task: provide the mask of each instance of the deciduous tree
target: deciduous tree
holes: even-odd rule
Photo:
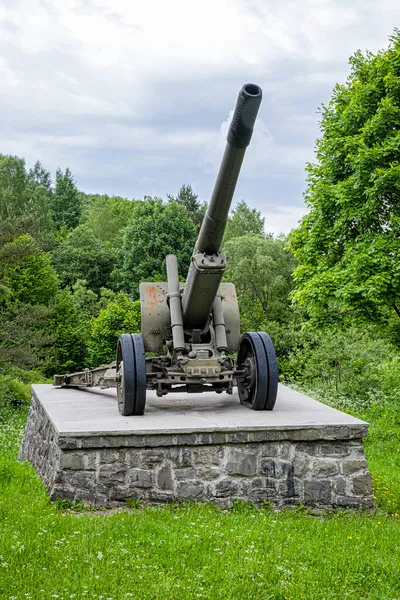
[[[276,239],[269,235],[264,238],[260,235],[245,235],[229,239],[224,246],[229,258],[228,269],[224,278],[235,283],[241,311],[242,330],[256,330],[267,321],[283,322],[289,318],[290,308],[289,294],[292,288],[291,278],[295,263],[293,255],[286,249],[284,240],[280,238]]]
[[[165,259],[167,254],[172,253],[177,255],[181,275],[186,276],[187,271],[196,237],[196,229],[185,208],[174,201],[163,204],[161,199],[154,198],[140,202],[136,202],[132,218],[132,222],[125,230],[123,243],[119,256],[120,267],[116,270],[115,277],[120,288],[138,298],[138,286],[141,281],[157,278],[166,278]]]
[[[316,163],[308,165],[308,186],[304,197],[309,210],[291,236],[291,247],[300,263],[295,272],[297,289],[293,296],[298,304],[305,307],[314,323],[321,325],[357,319],[372,320],[387,320],[393,312],[400,318],[400,51],[400,32],[396,31],[387,50],[376,54],[356,52],[350,60],[351,72],[346,84],[336,86],[328,106],[322,106],[321,129],[322,134],[316,145]]]
[[[100,241],[109,243],[114,248],[118,248],[122,241],[125,227],[131,222],[135,204],[135,201],[131,201],[125,198],[117,197],[111,197],[104,195],[83,195],[83,199],[84,205],[81,217],[81,223],[85,223],[93,232]]]
[[[224,243],[225,243],[234,238],[246,235],[257,235],[264,236],[264,219],[259,211],[253,208],[253,209],[248,206],[245,200],[240,200],[232,211],[232,214],[228,221],[224,238]]]
[[[8,304],[20,303],[33,305],[37,304],[46,305],[56,295],[59,285],[59,281],[55,270],[51,263],[49,254],[41,251],[35,241],[30,235],[26,234],[3,246],[0,251],[1,262],[0,273],[0,282],[7,291],[5,298]]]
[[[85,224],[75,228],[58,247],[53,253],[53,262],[60,279],[63,286],[72,286],[77,280],[82,279],[86,280],[88,288],[96,292],[108,285],[110,274],[114,265],[114,252],[110,245],[99,240],[90,228]]]
[[[119,292],[108,304],[106,308],[100,311],[98,317],[93,320],[91,328],[91,339],[89,345],[89,360],[91,365],[98,366],[101,364],[108,363],[115,359],[116,347],[120,333],[132,333],[140,331],[140,300],[132,301],[124,292]]]

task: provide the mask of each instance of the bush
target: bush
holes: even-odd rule
[[[48,350],[45,368],[46,375],[50,376],[56,373],[62,374],[79,370],[85,367],[86,352],[87,328],[90,326],[84,321],[82,321],[73,301],[73,297],[70,291],[66,289],[60,291],[57,296],[52,307],[52,314],[48,321],[48,329],[53,332],[55,338]]]
[[[131,333],[140,332],[140,300],[132,301],[125,293],[120,292],[107,305],[92,322],[91,333],[91,339],[88,345],[89,351],[89,361],[92,366],[98,366],[101,364],[108,363],[114,360],[118,338],[121,333]]]
[[[389,360],[384,361],[380,364],[379,368],[381,376],[381,387],[383,392],[391,397],[393,394],[400,393],[400,356],[394,356]]]
[[[0,374],[0,410],[6,407],[19,408],[30,405],[31,393],[30,389],[32,383],[42,383],[47,382],[45,377],[39,370],[26,370],[16,366],[13,366],[8,368]]]
[[[13,379],[7,376],[0,375],[0,409],[9,406],[14,408],[18,408],[24,405],[28,405],[30,400],[30,384],[26,384],[17,379]]]
[[[1,270],[0,275],[3,279],[3,283],[9,291],[8,299],[17,302],[34,305],[39,304],[47,305],[57,292],[59,285],[59,281],[56,272],[51,264],[49,254],[41,251],[36,241],[29,235],[22,235],[4,246],[1,250]]]
[[[375,331],[353,327],[346,330],[330,331],[318,334],[311,334],[302,345],[292,350],[285,360],[284,376],[290,382],[296,382],[313,390],[312,395],[318,395],[330,404],[343,408],[358,410],[365,410],[376,400],[394,401],[399,392],[400,370],[400,361],[395,347],[387,341],[376,336]]]
[[[109,244],[101,241],[95,235],[86,225],[81,225],[72,231],[53,253],[53,263],[63,286],[73,286],[78,279],[87,281],[87,287],[97,293],[102,287],[107,285],[114,263],[114,251]]]

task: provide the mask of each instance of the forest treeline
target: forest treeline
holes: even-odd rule
[[[400,46],[399,35],[396,31],[387,50],[375,54],[358,52],[350,59],[351,73],[345,84],[336,86],[330,103],[321,110],[321,136],[316,145],[316,163],[308,165],[308,186],[304,197],[309,210],[289,237],[270,235],[261,213],[242,200],[231,211],[222,247],[230,259],[225,279],[234,282],[238,293],[242,331],[266,331],[272,336],[277,352],[281,380],[314,388],[322,397],[335,397],[335,404],[355,410],[381,398],[399,402],[400,360]],[[0,403],[18,404],[28,399],[27,384],[59,374],[112,361],[119,333],[140,331],[139,282],[166,280],[165,256],[169,253],[177,254],[181,278],[185,279],[192,251],[206,207],[187,183],[173,196],[133,199],[80,192],[70,169],[56,171],[55,180],[39,161],[29,170],[23,158],[0,154]]]

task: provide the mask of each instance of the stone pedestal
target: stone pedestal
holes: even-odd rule
[[[372,485],[362,445],[362,438],[367,434],[368,424],[322,404],[281,384],[275,409],[271,412],[256,412],[241,406],[238,397],[212,393],[196,396],[177,394],[158,399],[153,392],[148,392],[145,416],[124,417],[118,414],[115,390],[75,389],[56,389],[49,385],[33,385],[32,402],[19,459],[30,461],[48,489],[51,497],[79,500],[92,505],[110,505],[137,498],[150,503],[197,500],[214,502],[221,506],[228,506],[235,498],[256,503],[268,502],[276,506],[303,504],[328,507],[343,506],[365,507],[373,504]]]

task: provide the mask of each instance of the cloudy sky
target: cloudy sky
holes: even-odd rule
[[[246,157],[234,200],[245,199],[265,215],[267,231],[288,232],[304,212],[302,195],[305,185],[304,164],[313,158],[314,143],[318,133],[318,107],[329,100],[335,82],[344,82],[349,71],[348,58],[356,49],[376,51],[387,46],[389,36],[400,23],[400,1],[392,0],[201,0],[0,0],[0,11],[1,153],[24,156],[29,167],[38,159],[54,174],[57,167],[70,167],[81,190],[136,198],[177,192],[182,183],[190,183],[202,201],[210,196],[224,145],[229,118],[241,85],[254,81],[263,88],[263,99],[253,140]]]

